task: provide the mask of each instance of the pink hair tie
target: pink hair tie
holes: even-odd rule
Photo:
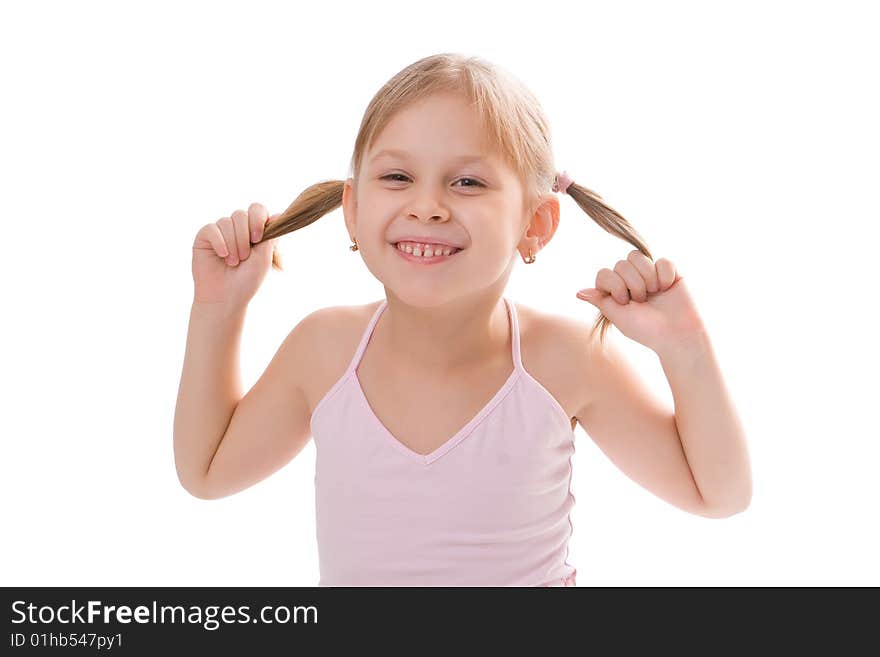
[[[572,184],[573,180],[568,176],[567,172],[563,171],[562,173],[556,173],[556,179],[553,186],[553,191],[556,192],[567,193],[568,187]]]

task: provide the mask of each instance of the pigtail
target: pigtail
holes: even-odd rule
[[[345,180],[333,180],[319,182],[307,188],[281,213],[277,217],[267,224],[263,234],[263,240],[270,239],[295,231],[308,225],[339,207],[342,203]],[[272,267],[279,271],[283,271],[280,252],[276,248],[273,252]]]
[[[579,207],[607,232],[620,238],[629,243],[652,260],[654,259],[644,240],[624,217],[604,202],[600,196],[593,191],[572,181],[565,192],[572,197]],[[600,330],[600,343],[604,342],[605,335],[612,322],[600,312],[596,322],[590,333],[590,339],[594,336],[597,329]]]

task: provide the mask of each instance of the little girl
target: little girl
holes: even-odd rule
[[[257,202],[198,230],[193,246],[194,297],[174,423],[174,455],[180,483],[193,495],[207,500],[226,496],[257,483],[292,460],[313,437],[316,445],[315,497],[321,586],[575,586],[576,568],[566,560],[572,528],[571,459],[577,422],[624,473],[672,505],[705,517],[722,518],[744,510],[751,501],[751,474],[744,436],[713,355],[706,331],[680,276],[668,259],[656,261],[632,226],[596,194],[555,170],[547,121],[535,97],[514,78],[481,59],[446,53],[420,59],[391,78],[369,102],[357,136],[348,180],[321,182],[306,189],[284,212],[272,216]],[[242,397],[237,356],[245,311],[271,265],[281,270],[274,239],[311,223],[341,206],[353,249],[384,287],[386,298],[363,306],[322,308],[306,316],[287,336],[260,380]],[[513,304],[503,293],[518,254],[530,265],[555,233],[561,212],[555,192],[566,193],[601,227],[636,247],[625,260],[597,273],[595,286],[577,293],[602,311],[595,326]],[[658,354],[674,394],[674,415],[661,406],[604,336],[610,324]]]

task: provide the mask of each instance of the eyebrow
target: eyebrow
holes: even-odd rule
[[[382,149],[373,156],[370,161],[371,163],[383,156],[389,156],[405,158],[411,157],[407,151],[396,149]],[[478,155],[462,155],[452,159],[455,163],[484,162],[488,164],[488,160],[484,156]]]

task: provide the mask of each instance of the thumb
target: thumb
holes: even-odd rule
[[[266,252],[272,253],[277,237],[269,239],[263,239],[258,243],[251,246],[252,250],[262,254]]]
[[[579,298],[589,302],[599,308],[598,300],[601,299],[602,295],[599,291],[594,288],[587,288],[578,291],[577,296]]]

